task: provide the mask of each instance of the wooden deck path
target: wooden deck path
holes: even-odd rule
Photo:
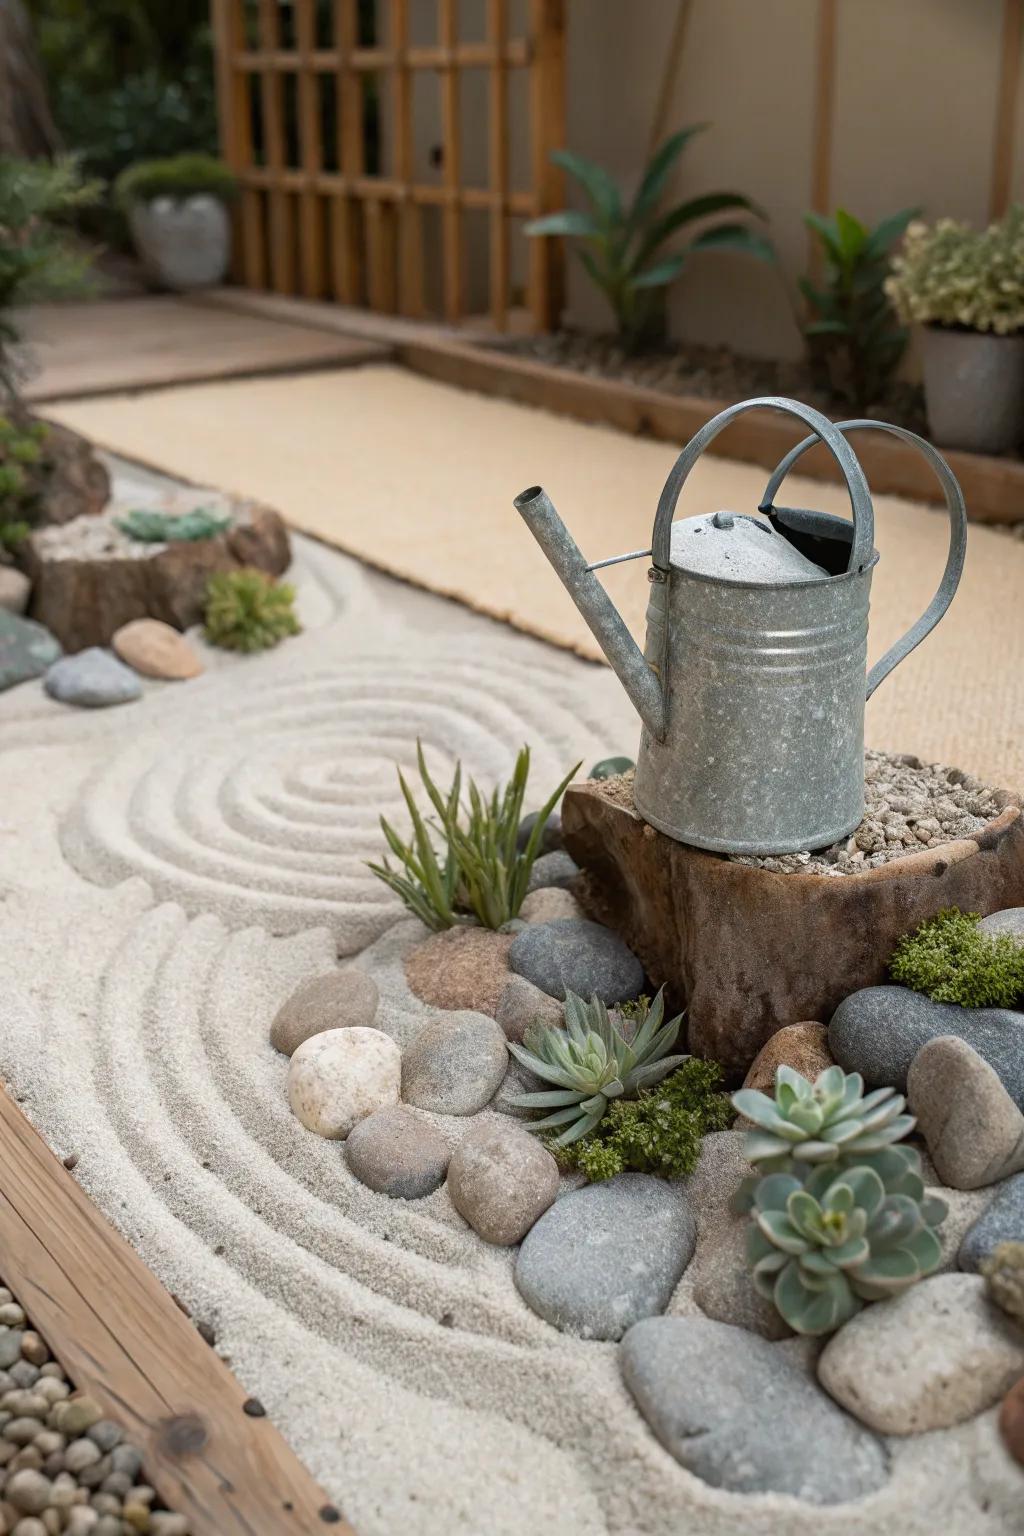
[[[6,1093],[0,1087],[0,1273],[77,1388],[92,1396],[142,1452],[144,1473],[169,1508],[188,1516],[193,1536],[313,1536],[319,1531],[355,1535],[267,1418],[251,1415],[256,1405],[131,1248],[105,1220]]]
[[[340,367],[387,359],[392,350],[385,342],[367,337],[354,337],[285,319],[235,311],[173,296],[153,296],[35,306],[19,317],[33,371],[23,385],[23,396],[34,403],[193,383],[208,380]]]

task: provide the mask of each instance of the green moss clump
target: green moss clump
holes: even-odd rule
[[[703,1136],[709,1132],[727,1129],[734,1116],[727,1096],[718,1090],[722,1073],[718,1063],[690,1056],[676,1072],[655,1088],[641,1091],[635,1100],[613,1100],[605,1117],[593,1132],[566,1147],[554,1149],[557,1161],[565,1169],[577,1169],[596,1183],[630,1169],[676,1179],[691,1173],[696,1166]]]
[[[1008,934],[990,935],[978,931],[979,915],[949,907],[900,940],[889,965],[892,980],[929,996],[934,1001],[958,1004],[965,1007],[1014,1007],[1024,995],[1024,948]]]
[[[133,204],[149,202],[160,197],[183,199],[196,195],[210,195],[229,202],[237,191],[237,179],[226,165],[214,157],[203,154],[184,154],[173,158],[140,161],[130,166],[118,176],[115,185],[117,199],[122,208],[129,209]]]
[[[991,1255],[982,1262],[981,1271],[987,1282],[988,1292],[991,1298],[1005,1313],[1024,1325],[1024,1242],[1006,1241],[997,1245]]]
[[[211,644],[227,649],[250,653],[274,646],[284,637],[296,634],[302,629],[293,609],[295,593],[290,585],[277,583],[262,571],[244,568],[236,571],[212,576],[208,582],[205,615],[205,637]]]

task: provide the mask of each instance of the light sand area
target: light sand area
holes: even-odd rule
[[[678,449],[437,384],[387,365],[286,378],[261,379],[70,403],[46,409],[107,446],[175,473],[266,499],[296,526],[376,565],[591,657],[599,654],[589,631],[512,507],[512,498],[528,484],[543,483],[589,560],[649,547],[656,501]],[[965,575],[952,609],[932,636],[887,679],[867,707],[867,744],[915,752],[924,758],[954,764],[1008,788],[1024,787],[1024,543],[972,524]],[[927,607],[945,562],[946,530],[942,513],[892,497],[877,497],[875,541],[882,557],[873,581],[869,658],[876,661]],[[766,485],[766,471],[706,455],[689,478],[678,515],[716,510],[755,511]],[[636,635],[641,635],[648,594],[644,561],[604,572],[609,589]],[[849,500],[841,489],[796,476],[787,481],[782,503],[849,514]]]
[[[401,956],[423,929],[384,904],[359,862],[378,848],[377,807],[394,808],[393,758],[409,762],[418,731],[440,771],[457,756],[485,782],[506,774],[523,739],[535,745],[539,790],[577,759],[633,749],[637,728],[611,674],[439,599],[405,588],[299,538],[295,573],[307,632],[266,657],[219,658],[206,676],[186,684],[146,684],[142,702],[93,714],[61,709],[33,682],[0,697],[0,1073],[59,1154],[79,1153],[76,1176],[193,1314],[215,1327],[218,1347],[363,1536],[528,1536],[553,1527],[576,1536],[774,1536],[895,1530],[903,1536],[1004,1536],[1019,1529],[1020,1476],[998,1441],[994,1411],[955,1431],[892,1444],[893,1474],[885,1489],[858,1505],[818,1509],[785,1498],[724,1495],[685,1473],[655,1442],[620,1383],[614,1346],[570,1340],[531,1314],[512,1287],[512,1254],[482,1244],[454,1212],[443,1189],[417,1204],[387,1201],[350,1178],[341,1148],[303,1131],[286,1108],[284,1062],[266,1043],[270,1017],[293,986],[374,940],[358,957],[382,987],[381,1026],[403,1043],[430,1014],[405,987]],[[454,1143],[466,1122],[430,1117]],[[691,1308],[684,1280],[672,1309]]]

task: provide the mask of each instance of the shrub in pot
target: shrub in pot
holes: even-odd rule
[[[207,155],[191,154],[170,159],[139,162],[123,172],[115,183],[118,197],[127,217],[136,251],[150,275],[163,286],[180,291],[218,284],[224,279],[230,256],[230,223],[227,207],[237,188],[234,176],[221,162]]]
[[[980,231],[948,218],[929,226],[916,221],[909,228],[902,248],[895,260],[885,288],[902,320],[922,326],[922,358],[929,431],[939,445],[995,454],[1014,448],[1024,436],[1024,207],[1015,207],[1001,220]]]
[[[604,167],[566,150],[553,151],[550,158],[580,185],[589,207],[563,210],[528,222],[524,230],[529,237],[569,237],[589,277],[605,297],[614,314],[619,342],[630,355],[663,344],[667,334],[667,295],[693,254],[714,250],[741,251],[765,261],[775,261],[774,247],[761,232],[722,214],[752,215],[762,220],[765,214],[745,195],[733,191],[704,193],[663,210],[661,202],[679,157],[691,139],[709,125],[703,123],[678,130],[655,153],[643,170],[635,196],[628,199]],[[668,240],[681,235],[672,248],[667,248]],[[689,232],[692,225],[700,226],[696,234]]]

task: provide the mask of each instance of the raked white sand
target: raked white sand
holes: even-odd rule
[[[893,1444],[893,1475],[885,1490],[859,1505],[816,1509],[783,1498],[724,1495],[685,1473],[655,1442],[619,1381],[615,1346],[572,1341],[533,1316],[511,1285],[512,1254],[482,1244],[454,1212],[444,1190],[411,1205],[371,1193],[348,1175],[341,1147],[304,1132],[286,1108],[285,1063],[266,1043],[272,1013],[296,983],[356,953],[382,986],[381,1024],[402,1044],[430,1014],[406,989],[400,957],[422,932],[385,901],[361,861],[378,850],[377,810],[395,810],[394,759],[410,764],[417,733],[441,773],[457,755],[482,780],[504,776],[521,741],[534,745],[538,787],[553,782],[573,760],[634,749],[636,726],[611,674],[444,602],[368,575],[344,558],[297,540],[305,634],[267,657],[213,658],[210,673],[193,683],[146,686],[142,703],[92,714],[61,709],[29,683],[0,698],[0,1072],[58,1153],[80,1153],[75,1175],[171,1290],[216,1331],[217,1346],[363,1536],[527,1536],[550,1527],[577,1536],[763,1536],[895,1530],[903,1536],[995,1536],[1020,1530],[1021,1478],[999,1443],[992,1412],[957,1431]],[[430,1117],[454,1143],[466,1123]],[[690,1308],[685,1280],[673,1308]]]

